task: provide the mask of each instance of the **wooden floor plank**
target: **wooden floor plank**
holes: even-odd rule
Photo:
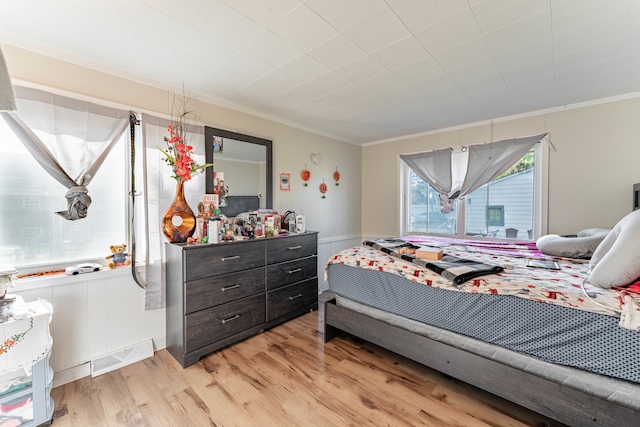
[[[454,426],[501,427],[550,426],[550,421],[539,415],[460,382],[386,350],[348,335],[338,337],[328,343],[323,342],[322,312],[312,312],[207,356],[192,366],[183,370],[166,350],[160,350],[151,358],[95,378],[84,378],[56,388],[51,392],[56,405],[54,419],[56,426],[154,426],[321,426]]]

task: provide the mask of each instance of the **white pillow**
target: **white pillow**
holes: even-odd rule
[[[598,246],[610,231],[609,229],[593,228],[583,230],[573,237],[565,237],[555,234],[551,234],[540,237],[535,244],[541,252],[548,255],[573,258],[590,258]]]
[[[626,286],[640,277],[640,210],[636,210],[622,218],[598,246],[589,263],[590,270],[589,281],[592,285],[607,289],[614,286]]]

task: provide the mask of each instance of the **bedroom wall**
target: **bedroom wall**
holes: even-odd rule
[[[198,113],[202,124],[273,140],[274,208],[283,213],[288,210],[302,211],[306,217],[307,229],[319,231],[319,250],[318,265],[320,290],[327,288],[322,274],[326,260],[336,251],[352,245],[359,240],[361,229],[361,147],[279,123],[193,99],[190,106]],[[100,272],[79,278],[62,276],[21,281],[12,291],[28,300],[43,298],[51,301],[55,310],[51,329],[54,341],[52,362],[56,375],[53,384],[58,385],[89,374],[89,360],[153,338],[156,349],[165,347],[165,310],[144,311],[144,293],[123,270]],[[107,101],[139,111],[168,115],[168,90],[109,74],[3,43],[2,47],[11,77],[16,80]],[[291,191],[279,191],[280,172],[291,173]],[[300,173],[306,166],[312,171],[309,187],[303,187]],[[322,200],[318,188],[323,178],[330,187],[327,196]],[[343,177],[339,187],[334,186],[332,176],[337,166]],[[311,153],[321,153],[324,160],[318,165],[311,163]],[[187,96],[190,83],[185,81]],[[113,242],[105,242],[106,249]]]
[[[553,110],[529,116],[494,122],[493,136],[495,140],[548,132],[557,151],[550,150],[549,167],[549,206],[548,233],[572,234],[586,228],[597,227],[611,228],[625,215],[632,211],[632,185],[640,181],[640,169],[638,165],[640,153],[640,97],[627,98],[597,104]],[[374,144],[363,147],[362,161],[365,166],[362,177],[363,187],[363,235],[370,237],[397,235],[400,229],[399,218],[399,182],[400,154],[471,144],[491,140],[491,127],[489,123],[460,129],[448,130],[386,143]]]

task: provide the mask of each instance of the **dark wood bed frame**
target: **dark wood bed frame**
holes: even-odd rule
[[[451,346],[337,305],[334,298],[325,302],[324,310],[325,326],[324,333],[325,344],[343,331],[382,347],[441,372],[567,425],[579,427],[590,426],[635,427],[640,426],[640,412],[633,409],[589,394],[517,369],[455,347]]]

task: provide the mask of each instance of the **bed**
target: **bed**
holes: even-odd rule
[[[326,272],[329,288],[337,297],[325,303],[325,343],[344,331],[390,350],[570,426],[636,426],[640,424],[640,329],[636,324],[640,310],[640,297],[625,290],[607,290],[590,286],[586,280],[588,265],[585,261],[548,257],[538,252],[532,242],[489,243],[409,236],[402,239],[382,239],[344,250],[332,256],[327,265]],[[461,260],[476,263],[459,270],[471,275],[463,280],[431,269],[400,251],[405,243],[413,247],[427,246],[441,248],[446,256],[441,261]],[[532,261],[556,261],[560,270],[526,266]],[[482,272],[478,265],[496,269]]]

